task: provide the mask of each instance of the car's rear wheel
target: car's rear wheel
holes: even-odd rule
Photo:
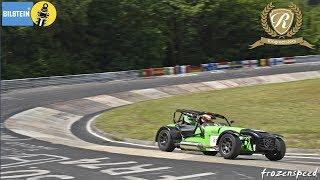
[[[175,146],[172,138],[169,131],[165,129],[161,131],[160,132],[158,136],[158,139],[157,140],[159,149],[163,151],[172,152],[175,148]]]
[[[226,134],[222,136],[219,142],[219,153],[226,159],[234,159],[239,155],[241,148],[241,142],[239,138],[240,137],[235,136],[231,134]]]
[[[268,152],[264,155],[268,158],[268,159],[272,161],[276,161],[280,160],[285,156],[286,148],[285,142],[280,138],[277,138],[276,141],[276,146],[277,150]]]
[[[205,155],[214,156],[219,152],[215,151],[203,151],[204,156]]]

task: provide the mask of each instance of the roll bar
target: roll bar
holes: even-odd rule
[[[202,111],[193,110],[183,109],[177,109],[173,115],[173,121],[174,123],[178,122],[176,120],[176,114],[177,112],[181,113],[179,119],[180,120],[182,115],[186,115],[191,116],[194,118],[196,118],[204,114],[206,114],[210,115],[214,117],[219,117],[217,118],[225,119],[229,126],[231,126],[231,124],[225,116],[215,113]]]

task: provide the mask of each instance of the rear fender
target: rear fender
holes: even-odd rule
[[[176,127],[168,126],[164,126],[162,127],[158,130],[155,138],[155,141],[156,143],[160,132],[163,130],[168,130],[172,138],[175,143],[180,142],[182,139],[181,135],[179,131]]]

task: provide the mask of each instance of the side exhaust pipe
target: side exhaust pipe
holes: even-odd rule
[[[179,144],[180,148],[180,149],[185,150],[193,150],[197,151],[203,149],[202,145],[199,143],[186,142],[182,142]]]

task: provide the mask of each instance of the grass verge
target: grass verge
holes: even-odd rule
[[[284,135],[286,140],[287,146],[299,148],[315,148],[320,149],[320,79],[294,82],[243,87],[214,91],[171,97],[168,98],[137,103],[131,105],[118,108],[104,113],[97,118],[96,123],[97,128],[104,131],[118,136],[143,140],[153,140],[156,132],[158,128],[172,122],[172,113],[178,108],[193,109],[214,112],[225,115],[230,119],[235,120],[234,126],[245,127],[256,129],[260,129]]]

